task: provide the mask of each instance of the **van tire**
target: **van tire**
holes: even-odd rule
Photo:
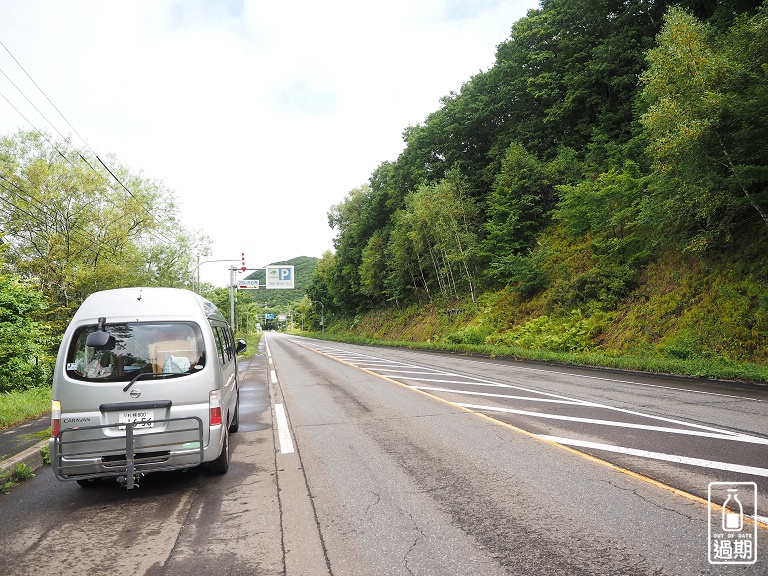
[[[238,432],[239,428],[239,408],[240,406],[239,391],[237,391],[237,395],[234,415],[230,423],[229,428],[229,433],[234,433]]]
[[[222,474],[226,473],[229,467],[229,436],[228,427],[223,427],[224,439],[220,455],[215,460],[208,462],[208,467],[209,471],[215,474]]]

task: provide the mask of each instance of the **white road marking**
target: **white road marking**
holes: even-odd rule
[[[539,418],[600,425],[644,430],[710,438],[734,441],[755,444],[768,445],[768,438],[762,438],[753,436],[728,434],[721,432],[709,432],[647,425],[616,421],[594,419],[571,416],[558,415],[514,409],[461,403],[455,403],[456,405],[473,410],[500,412]]]
[[[564,376],[570,376],[595,380],[640,386],[666,389],[666,390],[687,392],[697,394],[717,396],[759,402],[765,402],[765,400],[728,394],[711,392],[681,388],[665,386],[665,385],[652,384],[606,377],[594,376],[582,374],[535,368],[525,366],[513,365],[514,370],[538,372],[549,374],[554,374]],[[480,363],[477,360],[463,359],[467,362],[471,362]]]
[[[499,394],[450,389],[444,388],[438,388],[426,386],[418,386],[414,385],[413,388],[425,391],[449,393],[465,395],[488,397],[547,403],[553,403],[586,407],[600,407],[600,405],[587,402],[564,400],[545,398],[536,398],[528,396],[523,396]]]
[[[741,438],[751,438],[750,436],[740,433],[699,424],[682,421],[675,419],[652,415],[632,410],[624,409],[608,405],[589,402],[576,398],[535,390],[520,386],[480,379],[419,366],[395,362],[390,364],[418,369],[429,370],[432,374],[452,377],[463,378],[463,381],[420,378],[404,375],[414,373],[409,371],[400,371],[401,376],[394,370],[385,370],[389,372],[396,372],[388,376],[394,379],[449,384],[465,384],[479,386],[487,386],[509,388],[544,396],[562,399],[575,405],[591,406],[674,424],[691,428],[711,431],[718,435],[730,435]],[[569,375],[610,382],[636,384],[651,387],[667,388],[668,387],[594,376],[586,376],[570,374],[565,372],[552,371],[525,367],[515,367],[525,370],[552,374]],[[349,353],[345,351],[346,355],[358,358],[367,360],[384,361],[386,360],[368,355]],[[700,393],[727,397],[742,398],[736,396],[706,392]],[[696,392],[690,390],[679,388],[673,390]],[[328,347],[327,350],[332,350],[337,353],[342,351]],[[382,372],[382,369],[375,369],[371,371]]]
[[[571,446],[594,449],[658,460],[685,464],[695,466],[760,476],[768,477],[768,469],[688,457],[677,455],[660,453],[592,442],[545,435],[537,435],[542,438],[560,444]]]
[[[275,412],[278,430],[278,435],[282,454],[294,453],[294,447],[290,432],[284,407],[284,405],[280,403],[275,403]]]
[[[764,402],[764,400],[736,395],[672,387],[661,385],[645,383],[614,378],[596,376],[559,371],[542,369],[524,366],[514,365],[513,369],[523,371],[538,372],[546,374],[554,374],[562,376],[571,376],[608,382],[664,389],[679,392],[684,392],[745,400],[760,402]],[[355,356],[361,358],[371,358],[377,360],[381,360],[373,356],[358,354],[330,347],[317,347],[326,350],[331,351],[348,356]],[[478,360],[464,359],[467,363],[478,363]]]
[[[625,409],[599,403],[590,402],[570,397],[535,391],[522,387],[506,384],[487,381],[477,381],[473,382],[467,381],[462,382],[450,380],[429,379],[410,377],[399,377],[393,374],[394,379],[441,383],[462,384],[467,384],[479,386],[486,386],[507,388],[525,391],[540,395],[549,396],[561,399],[566,403],[578,406],[592,407],[614,411],[650,419],[666,422],[697,429],[706,430],[719,434],[728,434],[741,437],[746,435],[739,433],[704,425],[692,423],[670,418],[652,415],[637,411]],[[469,391],[460,392],[452,391],[450,392],[462,393],[472,395]],[[486,393],[475,393],[479,396],[486,396]],[[417,385],[412,387],[419,388]]]
[[[714,427],[583,400],[506,383],[497,382],[406,363],[385,360],[374,356],[353,353],[329,347],[322,347],[325,354],[339,358],[352,365],[402,382],[413,388],[428,392],[436,392],[474,396],[561,404],[602,409],[677,425],[681,428],[636,424],[618,421],[584,418],[454,402],[455,405],[474,410],[494,411],[533,417],[607,426],[628,428],[757,444],[768,445],[768,439]],[[649,458],[768,477],[768,469],[661,453],[543,435],[538,436],[560,443],[634,455]],[[763,400],[727,394],[664,386],[604,377],[516,366],[518,370],[565,376],[570,376],[614,383],[665,389],[674,392],[683,392],[763,402]],[[417,383],[481,386],[504,388],[530,393],[538,397],[508,395],[434,387]],[[425,376],[440,376],[457,380],[424,377]]]

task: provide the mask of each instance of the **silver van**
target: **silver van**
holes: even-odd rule
[[[58,352],[52,391],[52,437],[50,441],[51,464],[57,479],[87,485],[100,478],[112,477],[129,489],[137,485],[139,478],[149,472],[186,468],[205,463],[213,473],[225,473],[229,466],[229,435],[239,428],[239,386],[237,378],[237,354],[246,349],[244,340],[235,342],[232,331],[219,310],[209,301],[188,290],[144,287],[110,290],[94,293],[83,302],[66,330]]]

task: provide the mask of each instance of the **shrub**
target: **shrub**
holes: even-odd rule
[[[518,328],[498,338],[498,344],[521,347],[532,350],[536,349],[563,352],[585,352],[597,348],[597,340],[609,324],[609,314],[596,312],[586,317],[581,310],[576,309],[566,316],[552,316],[544,315],[529,321]]]

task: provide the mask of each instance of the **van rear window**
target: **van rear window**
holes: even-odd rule
[[[104,346],[87,346],[87,336],[98,329],[96,325],[82,327],[75,332],[67,355],[66,372],[72,378],[89,381],[130,381],[140,373],[169,374],[181,375],[193,373],[203,368],[205,364],[205,350],[200,326],[192,322],[136,322],[138,323],[104,324],[104,331],[110,335]]]

